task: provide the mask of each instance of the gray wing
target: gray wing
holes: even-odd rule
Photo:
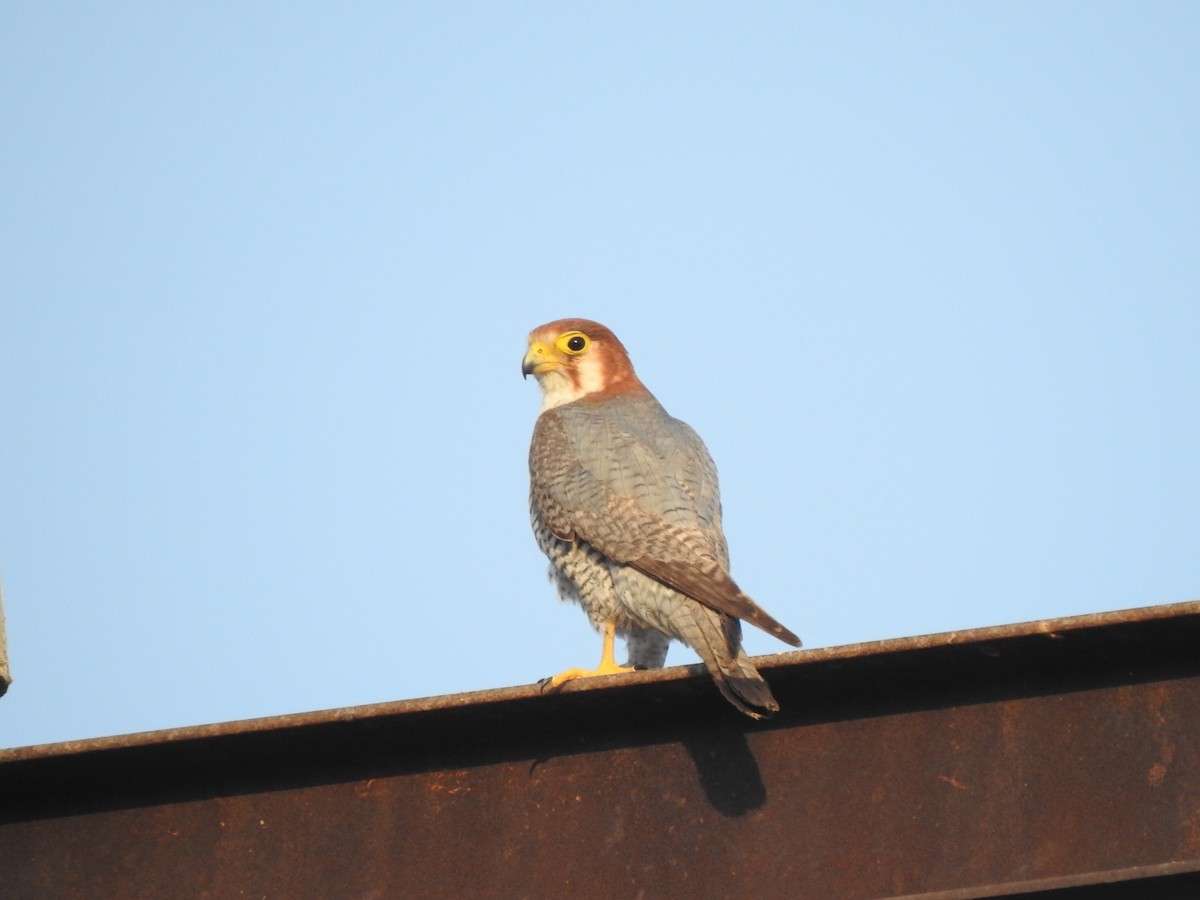
[[[550,531],[563,540],[583,539],[608,558],[632,567],[715,610],[745,620],[795,646],[800,640],[741,591],[728,574],[726,542],[721,531],[719,494],[715,466],[698,435],[685,424],[670,417],[652,397],[619,400],[595,405],[573,404],[546,411],[538,418],[530,453],[532,499]]]

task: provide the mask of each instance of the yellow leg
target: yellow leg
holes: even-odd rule
[[[575,668],[569,669],[554,676],[543,683],[548,687],[556,688],[568,681],[579,678],[624,673],[635,671],[634,669],[617,665],[615,661],[614,647],[615,637],[615,622],[607,622],[604,628],[603,635],[602,656],[598,668],[591,670]]]

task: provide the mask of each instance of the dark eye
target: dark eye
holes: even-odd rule
[[[567,342],[568,349],[574,352],[579,352],[583,350],[586,345],[586,340],[581,336],[577,335],[570,338]]]

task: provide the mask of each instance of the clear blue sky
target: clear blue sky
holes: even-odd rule
[[[0,555],[14,684],[0,703],[1,747],[522,684],[598,658],[599,642],[576,607],[558,605],[528,527],[526,454],[539,392],[518,374],[527,331],[570,314],[599,319],[621,335],[650,390],[704,436],[720,468],[734,576],[811,647],[1194,599],[1200,583],[1200,3],[516,4],[115,3],[7,4],[0,13]],[[788,649],[753,632],[752,654]],[[677,645],[668,663],[696,661]]]

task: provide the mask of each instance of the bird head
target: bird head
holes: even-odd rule
[[[543,392],[543,410],[588,397],[601,397],[645,389],[636,375],[624,346],[610,330],[601,324],[586,319],[562,319],[538,327],[530,333],[528,347],[522,363],[523,376],[535,375]]]

